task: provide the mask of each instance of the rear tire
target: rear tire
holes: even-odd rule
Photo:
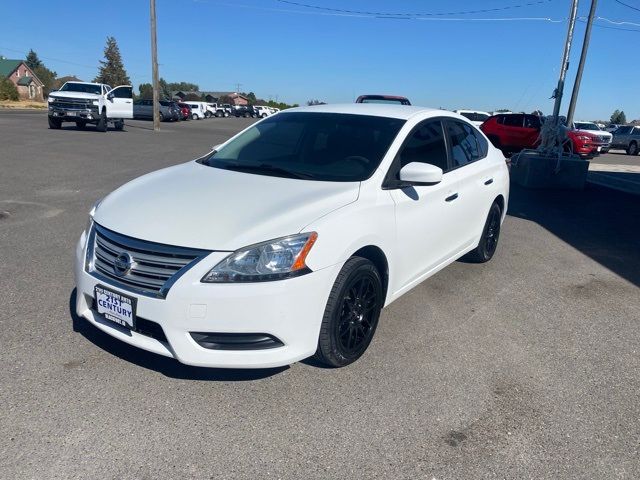
[[[199,118],[197,114],[192,114],[192,119],[194,120],[198,120]]]
[[[162,122],[164,121],[164,116],[162,112],[160,112],[159,115],[159,121]]]
[[[634,141],[632,141],[629,145],[627,149],[627,154],[633,156],[638,155],[638,151],[639,152],[637,143]]]
[[[125,125],[124,120],[117,120],[114,125],[116,130],[119,131],[123,131]]]
[[[465,259],[475,263],[484,263],[490,261],[496,250],[499,238],[501,226],[502,212],[500,206],[494,202],[491,207],[478,245],[474,250],[465,255]]]
[[[62,121],[59,119],[53,118],[49,116],[48,119],[48,124],[50,129],[60,129],[62,124]]]
[[[354,362],[361,357],[368,347],[375,333],[380,313],[384,303],[384,295],[380,274],[374,264],[365,258],[357,257],[352,257],[345,263],[336,280],[330,293],[321,326],[317,350],[314,358],[321,363],[330,367],[342,367]]]
[[[107,119],[106,112],[107,111],[103,110],[100,117],[99,121],[96,127],[97,131],[102,132],[106,132],[107,130]]]

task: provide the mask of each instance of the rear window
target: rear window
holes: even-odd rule
[[[296,112],[272,116],[250,128],[202,162],[213,167],[266,175],[340,182],[361,181],[371,176],[378,166],[405,120],[391,118],[348,114]]]
[[[524,115],[504,115],[504,117],[503,124],[507,126],[522,127],[523,125]]]

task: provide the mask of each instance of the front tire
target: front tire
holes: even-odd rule
[[[49,116],[48,119],[48,124],[50,129],[60,129],[62,124],[62,121],[59,119],[53,118]]]
[[[98,123],[96,127],[97,131],[102,132],[106,132],[107,130],[107,119],[106,112],[107,111],[103,110]]]
[[[345,264],[339,274],[330,293],[322,322],[315,359],[328,367],[341,367],[351,364],[363,355],[370,343],[377,327],[380,313],[384,303],[384,296],[381,277],[379,272],[373,263],[363,257],[352,257]]]
[[[490,261],[496,250],[499,238],[501,227],[502,212],[500,206],[494,202],[491,207],[483,230],[482,236],[477,247],[465,256],[466,259],[475,263],[484,263]]]
[[[124,129],[125,124],[124,120],[117,120],[114,125],[116,130],[119,131],[123,131]]]

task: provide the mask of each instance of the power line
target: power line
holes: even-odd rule
[[[552,2],[554,0],[537,0],[526,3],[492,8],[450,12],[446,12],[410,13],[377,12],[343,9],[309,4],[291,0],[275,0],[281,3],[312,9],[347,14],[365,15],[370,16],[396,17],[400,18],[407,17],[422,17],[441,16],[462,15],[469,14],[490,13],[534,6],[545,4]]]
[[[615,0],[616,2],[617,3],[631,9],[638,11],[640,11],[640,8],[627,4],[619,0]]]

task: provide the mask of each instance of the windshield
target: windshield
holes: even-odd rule
[[[88,84],[78,83],[68,83],[70,82],[64,84],[60,90],[61,91],[78,92],[94,94],[101,94],[101,85]]]
[[[471,121],[476,121],[483,122],[487,120],[490,116],[488,114],[477,112],[460,112],[460,115],[465,117]]]
[[[581,130],[600,130],[598,126],[594,123],[584,122],[575,122],[575,128]]]
[[[405,120],[391,118],[348,114],[296,112],[272,116],[250,128],[203,161],[207,165],[218,168],[258,174],[311,180],[345,182],[365,180],[374,173]]]

